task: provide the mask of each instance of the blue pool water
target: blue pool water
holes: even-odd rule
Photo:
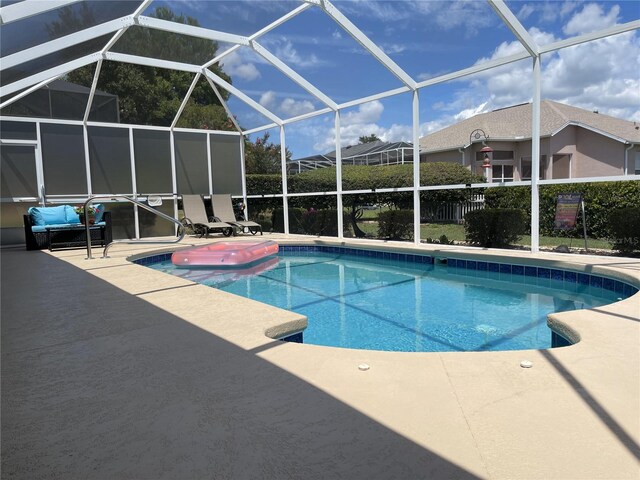
[[[633,287],[610,279],[541,268],[484,263],[450,260],[448,265],[433,265],[431,257],[410,256],[421,263],[394,258],[367,258],[339,252],[314,251],[298,252],[291,249],[246,270],[178,269],[167,259],[141,262],[153,268],[268,304],[297,312],[308,317],[308,327],[304,332],[304,343],[349,348],[394,351],[469,351],[539,349],[552,347],[552,333],[545,323],[548,313],[599,306],[634,293]],[[537,270],[534,277],[527,268]],[[609,285],[602,285],[605,281],[616,282]],[[586,286],[580,275],[587,277]]]

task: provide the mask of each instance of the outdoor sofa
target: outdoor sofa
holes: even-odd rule
[[[32,207],[28,209],[28,214],[24,216],[24,225],[26,249],[31,250],[62,248],[79,248],[86,247],[86,226],[80,222],[80,218],[74,207],[70,205],[58,205],[49,207]],[[91,245],[104,246],[112,242],[112,233],[111,214],[105,210],[104,205],[96,204],[95,223],[90,226]]]

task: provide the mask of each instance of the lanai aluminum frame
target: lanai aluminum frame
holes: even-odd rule
[[[529,58],[532,62],[533,85],[532,146],[532,178],[530,182],[514,182],[509,185],[531,185],[531,252],[539,251],[539,185],[550,183],[574,183],[576,179],[564,181],[542,181],[538,178],[540,145],[541,55],[629,31],[640,29],[640,20],[634,21],[544,45],[538,45],[503,0],[487,0],[491,8],[511,31],[524,48],[523,52],[418,82],[400,67],[328,0],[303,0],[302,4],[252,35],[244,36],[171,22],[145,16],[141,13],[152,4],[153,0],[145,0],[130,14],[6,56],[2,60],[1,71],[57,51],[108,34],[114,34],[101,50],[34,74],[9,84],[0,86],[0,97],[9,98],[0,105],[0,109],[73,70],[93,63],[97,64],[89,100],[83,121],[85,130],[102,63],[107,60],[179,70],[194,73],[194,80],[181,105],[171,126],[173,130],[198,80],[203,75],[233,120],[232,112],[223,100],[218,88],[223,88],[270,120],[270,124],[244,131],[234,122],[239,133],[247,135],[278,127],[280,134],[282,174],[282,195],[268,195],[282,197],[285,223],[285,233],[289,234],[288,215],[288,197],[308,194],[289,194],[287,187],[286,137],[285,127],[292,123],[328,113],[334,113],[336,156],[336,192],[321,192],[336,195],[338,211],[343,211],[342,196],[348,193],[368,193],[344,191],[342,187],[342,161],[340,151],[341,112],[345,109],[392,96],[410,92],[412,96],[413,146],[413,158],[419,158],[419,91],[426,87],[460,78]],[[259,43],[260,37],[309,8],[319,8],[352,37],[385,68],[400,80],[402,87],[339,104],[334,101]],[[207,69],[241,46],[247,46],[319,101],[325,107],[306,114],[283,119]],[[230,43],[235,45],[201,65],[188,64],[109,51],[119,38],[133,25],[201,38]],[[46,11],[75,3],[79,0],[50,0],[46,2],[27,0],[0,8],[0,21],[4,24],[15,22]],[[413,162],[413,187],[397,189],[379,189],[375,191],[412,191],[414,202],[414,242],[420,243],[420,192],[425,190],[463,188],[469,187],[462,185],[429,187],[420,185],[419,162]],[[636,176],[593,177],[587,181],[608,181],[640,179]],[[340,238],[343,230],[343,216],[338,214],[337,223]],[[493,185],[477,184],[470,187],[490,187]],[[243,178],[243,197],[247,197]]]

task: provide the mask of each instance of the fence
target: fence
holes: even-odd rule
[[[473,195],[466,202],[452,203],[448,203],[435,206],[432,208],[427,207],[423,213],[422,221],[427,222],[451,222],[462,223],[464,217],[468,212],[478,210],[484,208],[484,195],[479,194]]]

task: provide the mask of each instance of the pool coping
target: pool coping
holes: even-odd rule
[[[549,254],[539,257],[521,257],[513,255],[513,251],[505,250],[468,250],[431,248],[427,245],[395,244],[345,241],[304,237],[296,239],[287,238],[278,241],[280,245],[287,248],[288,252],[323,252],[355,255],[356,257],[398,260],[410,263],[428,264],[441,263],[468,271],[488,271],[536,277],[540,279],[552,279],[559,274],[567,281],[566,271],[573,275],[568,278],[577,285],[589,285],[602,288],[627,297],[605,306],[640,302],[640,276],[627,271],[614,268],[607,264],[594,266],[588,263],[577,263],[574,254],[569,258],[546,258]],[[551,330],[573,344],[583,341],[583,335],[570,312],[561,312],[548,315],[547,324]],[[296,336],[306,328],[307,322],[300,319],[265,328],[264,333],[268,338],[281,339],[291,336]],[[145,254],[134,254],[126,259],[138,265],[146,266],[146,259],[151,263],[166,259],[177,247],[155,251],[153,255]],[[509,272],[505,271],[504,267],[509,267]]]
[[[638,466],[633,447],[639,443],[640,393],[640,295],[600,308],[550,315],[550,324],[569,335],[579,335],[580,342],[569,347],[538,351],[409,353],[355,350],[275,341],[265,335],[265,331],[273,336],[300,329],[306,321],[305,317],[132,264],[130,260],[157,252],[183,248],[184,244],[173,247],[116,245],[110,251],[111,259],[85,260],[86,253],[79,250],[44,252],[104,281],[152,307],[162,309],[209,334],[221,338],[312,385],[405,438],[451,462],[478,478],[612,478],[637,478]],[[640,261],[632,259],[505,251],[481,251],[462,248],[389,242],[264,235],[283,244],[346,245],[392,252],[401,251],[468,260],[480,257],[488,261],[516,261],[532,266],[545,265],[615,278],[640,286]],[[189,239],[185,242],[196,246],[219,239]],[[224,321],[217,321],[208,313],[214,304]],[[533,368],[520,368],[522,360],[532,361]],[[253,321],[253,329],[246,326],[247,317]],[[366,363],[368,371],[357,368]]]

